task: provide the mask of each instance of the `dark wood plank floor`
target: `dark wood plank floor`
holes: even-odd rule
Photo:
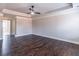
[[[11,55],[16,56],[78,56],[79,54],[79,45],[74,44],[66,42],[53,39],[48,38],[35,35],[27,35],[29,36],[25,36],[16,38],[16,40],[14,40],[12,46],[12,50]]]
[[[16,39],[12,40],[11,53],[12,56],[78,56],[79,54],[79,45],[74,44],[62,41],[56,40],[57,39],[52,39],[48,38],[35,35],[30,35],[26,36],[18,37]]]

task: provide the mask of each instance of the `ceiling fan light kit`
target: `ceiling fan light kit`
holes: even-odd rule
[[[32,10],[31,13],[31,15],[34,15],[35,14]]]

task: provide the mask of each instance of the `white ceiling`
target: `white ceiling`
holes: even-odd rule
[[[67,3],[0,3],[0,11],[1,11],[6,8],[7,9],[8,9],[20,12],[27,13],[30,6],[33,5],[35,6],[35,11],[37,11],[41,13],[42,14],[49,12],[54,10],[59,9],[63,7],[65,7],[71,4]]]

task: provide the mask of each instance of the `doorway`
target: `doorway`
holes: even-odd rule
[[[11,47],[12,41],[15,37],[14,38],[15,33],[14,35],[15,31],[14,33],[15,29],[14,31],[15,27],[14,24],[15,26],[15,22],[11,20],[2,20],[3,33],[3,37],[2,48],[2,54],[3,56],[7,55],[11,55]]]

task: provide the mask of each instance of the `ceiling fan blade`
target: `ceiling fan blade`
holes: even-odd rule
[[[30,14],[30,12],[26,13],[29,14]]]
[[[32,10],[30,7],[29,10]]]
[[[40,14],[40,12],[35,12],[35,14]]]
[[[29,9],[30,12],[26,13],[29,14],[40,14],[40,12],[35,12],[34,10],[34,6],[32,5]]]

